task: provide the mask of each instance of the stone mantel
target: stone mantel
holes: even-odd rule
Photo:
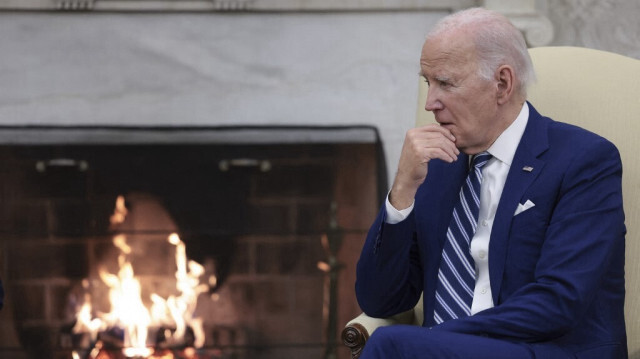
[[[249,11],[348,11],[387,10],[437,10],[460,9],[475,6],[480,6],[497,2],[493,0],[350,0],[0,0],[0,9],[45,10],[84,10],[107,11]],[[528,6],[531,0],[513,0],[514,5],[507,6],[513,9],[521,9]]]
[[[553,26],[545,14],[547,0],[411,0],[293,0],[0,0],[0,10],[45,11],[78,11],[153,12],[274,12],[311,12],[324,11],[329,12],[358,11],[454,11],[475,6],[480,6],[502,12],[509,17],[523,32],[530,46],[545,46],[553,40]]]
[[[105,11],[357,11],[386,10],[428,10],[459,9],[477,5],[478,0],[397,0],[391,1],[377,0],[238,0],[5,0],[0,3],[3,8],[12,9],[43,10],[82,10]]]

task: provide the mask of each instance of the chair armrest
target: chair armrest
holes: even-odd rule
[[[352,359],[358,359],[363,349],[365,344],[369,337],[369,333],[360,323],[354,322],[355,323],[348,324],[343,330],[341,335],[343,342],[350,350]]]
[[[387,318],[376,318],[370,317],[363,313],[346,324],[341,336],[344,344],[350,348],[352,357],[353,359],[357,359],[360,355],[369,336],[379,327],[398,324],[415,324],[414,314],[414,310],[410,310]]]

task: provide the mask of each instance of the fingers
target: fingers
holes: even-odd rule
[[[391,203],[394,207],[399,209],[406,208],[411,204],[418,188],[426,178],[428,170],[428,162],[433,159],[440,159],[447,162],[451,162],[456,161],[460,152],[455,145],[455,138],[449,130],[436,124],[433,124],[409,130],[406,135],[398,166],[398,171],[392,187],[390,198]]]
[[[412,129],[407,132],[404,144],[402,150],[398,170],[399,179],[404,183],[412,183],[413,188],[424,180],[427,174],[427,163],[433,159],[440,159],[449,163],[455,161],[460,152],[455,145],[455,138],[448,130],[437,125],[429,125]]]
[[[409,145],[406,150],[412,152],[411,156],[421,163],[426,163],[435,158],[440,159],[449,163],[455,161],[460,153],[459,149],[455,146],[455,138],[448,129],[434,124],[412,129],[407,132],[407,136],[404,143]]]

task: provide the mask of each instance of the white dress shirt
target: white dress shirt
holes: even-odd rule
[[[472,315],[486,309],[493,307],[492,295],[489,276],[489,242],[493,223],[498,205],[505,183],[512,161],[528,121],[529,109],[525,103],[516,119],[496,140],[487,151],[493,156],[482,169],[483,179],[481,186],[481,192],[478,225],[470,246],[471,253],[475,262],[476,272],[476,282],[471,309]],[[402,210],[398,210],[391,205],[387,195],[386,206],[387,215],[386,222],[392,224],[398,223],[405,219],[413,209],[414,205]]]

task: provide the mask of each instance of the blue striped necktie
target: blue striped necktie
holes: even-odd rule
[[[460,191],[459,200],[454,207],[452,219],[449,225],[438,274],[438,281],[434,317],[436,324],[452,319],[469,316],[475,284],[475,264],[470,252],[470,243],[476,230],[479,215],[480,193],[482,178],[482,168],[492,156],[487,152],[482,152],[473,158],[472,165],[467,178]]]

